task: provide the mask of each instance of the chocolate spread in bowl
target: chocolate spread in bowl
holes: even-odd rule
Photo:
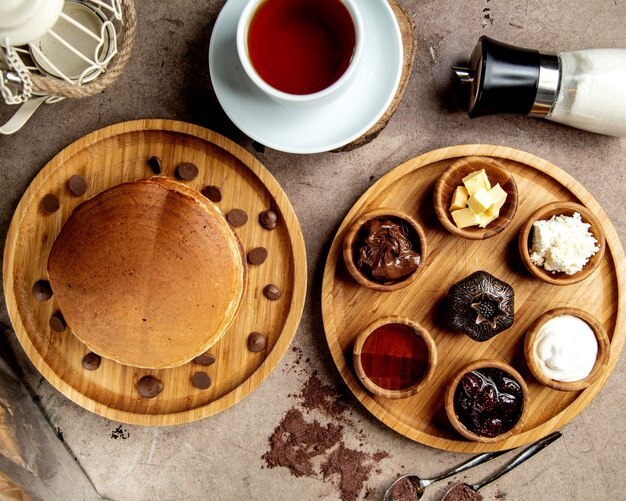
[[[371,279],[381,283],[395,282],[411,275],[420,266],[421,256],[414,248],[414,244],[411,240],[411,231],[404,222],[395,218],[376,218],[368,221],[364,224],[360,232],[360,236],[356,259],[359,270]]]

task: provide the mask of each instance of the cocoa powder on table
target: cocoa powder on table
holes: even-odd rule
[[[366,484],[373,472],[380,472],[377,463],[390,455],[383,451],[371,452],[349,448],[345,444],[346,433],[357,429],[347,414],[348,406],[346,394],[323,382],[314,371],[303,385],[300,393],[294,396],[300,400],[293,408],[289,409],[269,439],[269,450],[263,457],[268,468],[286,467],[293,476],[316,478],[332,484],[336,487],[342,501],[355,501],[359,499],[370,499],[375,493]],[[316,419],[306,417],[313,412],[318,412],[317,416],[328,418],[328,423],[324,425]]]
[[[329,417],[334,418],[339,418],[348,409],[347,396],[339,393],[331,386],[323,383],[315,370],[305,383],[299,396],[302,400],[302,406],[309,411],[315,409],[319,410]]]
[[[339,489],[342,501],[356,501],[365,483],[368,479],[372,470],[376,464],[373,460],[373,455],[364,452],[351,449],[346,447],[343,441],[331,452],[326,460],[321,467],[324,480],[330,479],[335,475],[339,477]]]
[[[331,423],[324,427],[317,421],[307,422],[299,409],[294,408],[289,410],[270,438],[270,451],[263,456],[269,468],[281,466],[289,469],[292,475],[297,477],[306,476],[315,476],[314,465],[311,459],[323,454],[340,442],[342,435],[342,427]]]

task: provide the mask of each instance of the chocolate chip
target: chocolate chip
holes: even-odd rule
[[[199,365],[206,366],[212,365],[215,361],[216,360],[214,356],[209,353],[205,353],[195,357],[194,362]]]
[[[35,300],[40,302],[44,302],[48,300],[52,297],[53,293],[49,282],[45,280],[39,280],[33,285],[32,290],[32,295]]]
[[[55,195],[51,194],[47,194],[42,198],[41,206],[44,212],[49,213],[54,213],[60,208],[60,204],[59,200]]]
[[[248,349],[253,352],[259,352],[263,350],[266,346],[267,342],[266,337],[262,334],[258,332],[253,332],[248,336],[247,345]]]
[[[156,156],[152,156],[148,159],[147,163],[152,172],[156,175],[160,175],[162,171],[162,167],[160,158]]]
[[[176,170],[176,174],[179,179],[185,180],[190,181],[188,180],[193,180],[197,177],[199,173],[199,169],[196,165],[192,163],[185,162],[178,165]]]
[[[197,388],[202,390],[207,389],[211,386],[211,379],[209,375],[205,372],[200,371],[193,374],[192,379],[192,384]]]
[[[70,178],[67,184],[68,188],[73,195],[77,196],[81,196],[85,194],[87,190],[87,182],[85,178],[79,175],[74,175],[70,177]]]
[[[222,199],[222,195],[220,187],[214,185],[204,186],[200,193],[210,200],[215,203],[219,203]]]
[[[278,217],[275,211],[270,210],[266,210],[259,214],[259,222],[262,227],[268,230],[272,230],[276,228],[278,220]]]
[[[82,360],[82,365],[84,369],[89,371],[93,371],[97,370],[100,366],[101,362],[101,357],[95,353],[91,352],[91,353],[86,354]]]
[[[263,293],[268,299],[273,300],[278,300],[281,296],[281,290],[277,286],[273,284],[269,284],[263,289]]]
[[[151,376],[143,376],[137,383],[137,389],[140,395],[144,398],[153,398],[162,392],[163,388],[163,383],[159,380]]]
[[[51,316],[49,321],[49,325],[51,329],[57,332],[64,332],[66,324],[62,315],[59,311]]]
[[[248,217],[247,213],[243,210],[239,209],[233,209],[228,213],[227,218],[229,222],[232,226],[237,227],[242,226],[247,223]]]
[[[251,250],[247,255],[247,259],[250,264],[257,265],[263,264],[267,258],[268,254],[267,249],[263,247],[258,247]]]

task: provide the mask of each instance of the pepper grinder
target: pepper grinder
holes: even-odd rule
[[[470,99],[468,113],[471,118],[493,114],[520,114],[542,118],[588,131],[614,136],[626,136],[626,48],[589,49],[552,54],[509,45],[482,35],[473,51],[468,67],[452,67],[463,84],[471,85]]]

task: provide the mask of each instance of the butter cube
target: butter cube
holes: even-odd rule
[[[486,215],[490,216],[495,215],[496,218],[499,217],[500,208],[498,207],[494,204],[486,210],[483,214]]]
[[[502,200],[502,201],[494,203],[489,209],[491,212],[492,213],[498,213],[498,214],[505,202],[505,200]]]
[[[485,228],[488,224],[495,220],[500,215],[497,213],[491,213],[489,208],[488,210],[480,214],[476,215],[476,219],[479,227],[481,228]]]
[[[499,184],[497,184],[487,192],[488,193],[493,202],[493,206],[499,210],[504,204],[506,200],[507,196],[506,191],[501,188]]]
[[[458,228],[463,228],[477,225],[476,214],[469,208],[463,208],[465,209],[456,210],[451,212],[452,217],[455,223]]]
[[[452,197],[452,201],[449,209],[450,211],[462,209],[466,207],[467,201],[469,197],[467,190],[464,186],[458,186],[455,190]]]
[[[475,214],[479,214],[485,211],[493,205],[493,201],[488,192],[485,188],[481,188],[471,196],[470,196],[467,202],[468,207],[472,209]]]
[[[488,178],[484,169],[481,170],[473,172],[464,177],[462,180],[468,192],[469,196],[473,195],[483,187],[488,192],[491,188]]]

